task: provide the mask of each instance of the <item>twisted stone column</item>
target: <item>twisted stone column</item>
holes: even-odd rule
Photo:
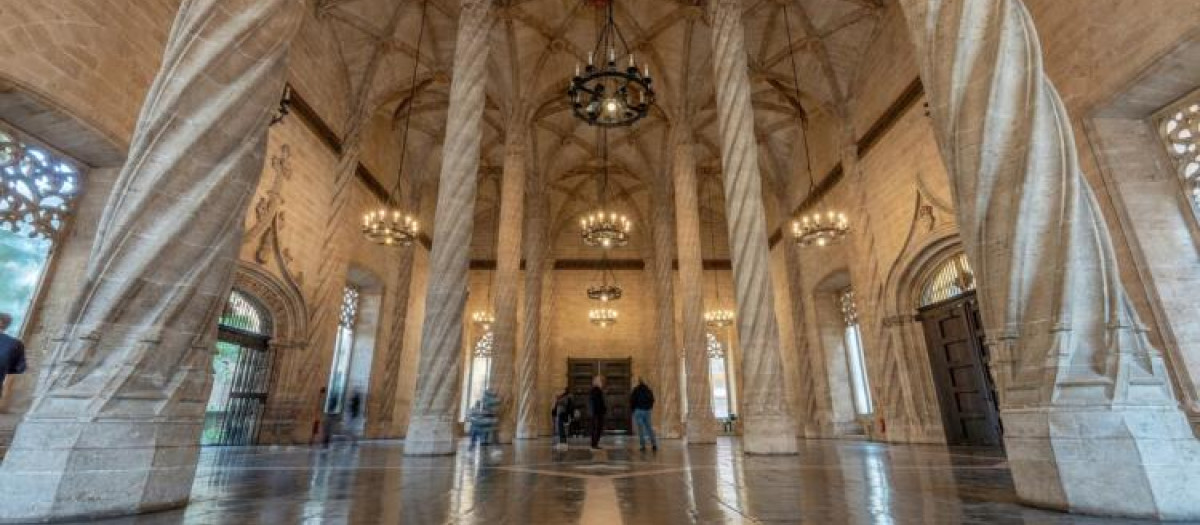
[[[405,455],[453,454],[455,450],[456,398],[460,374],[464,309],[466,304],[468,270],[481,142],[488,41],[492,23],[491,0],[462,0],[459,17],[452,79],[435,220],[416,395],[405,448]]]
[[[525,181],[527,159],[525,138],[523,127],[518,118],[513,118],[517,122],[508,130],[501,186],[499,222],[497,234],[501,242],[497,242],[497,261],[493,310],[495,314],[494,335],[494,347],[489,384],[499,395],[501,400],[497,438],[500,443],[511,443],[515,432],[516,397],[520,395],[519,384],[514,383],[514,364],[517,333],[517,315],[521,272],[522,232],[524,215]]]
[[[539,172],[534,168],[528,172],[525,179],[527,205],[525,209],[526,215],[526,231],[524,235],[524,249],[526,262],[525,279],[524,322],[521,343],[517,349],[517,377],[516,388],[517,410],[517,428],[516,437],[521,440],[538,438],[540,417],[543,413],[540,409],[539,373],[541,357],[541,345],[542,299],[545,289],[544,280],[549,268],[547,264],[548,232],[548,204]]]
[[[754,130],[754,120],[741,14],[741,0],[710,0],[709,6],[716,94],[730,244],[737,301],[739,342],[742,350],[744,425],[744,450],[749,453],[790,454],[797,452],[794,421],[788,409],[781,359],[779,329],[775,318],[764,207]]]
[[[678,350],[676,339],[675,307],[674,294],[675,271],[673,266],[675,254],[673,184],[670,177],[657,177],[652,185],[653,213],[652,233],[654,244],[654,254],[653,265],[656,307],[656,347],[651,370],[655,370],[655,376],[651,378],[656,399],[654,411],[659,436],[672,439],[680,438],[682,434],[680,419],[680,388]]]
[[[682,312],[682,341],[684,349],[687,387],[686,441],[690,444],[715,443],[717,424],[712,410],[711,389],[704,323],[703,278],[700,225],[694,153],[690,133],[681,123],[672,130],[673,161],[679,276],[681,284],[680,297]],[[668,357],[674,359],[673,348]]]
[[[89,519],[98,516],[128,514],[185,505],[190,494],[209,387],[207,375],[218,315],[227,300],[248,202],[262,171],[268,123],[282,91],[288,48],[302,17],[303,2],[296,0],[189,0],[182,3],[165,50],[163,63],[143,106],[127,159],[100,222],[81,290],[66,317],[67,322],[48,357],[33,402],[0,469],[0,521]]]
[[[975,270],[991,363],[1000,395],[1006,446],[1018,496],[1034,505],[1096,514],[1177,519],[1200,518],[1200,447],[1174,397],[1160,351],[1151,346],[1121,282],[1109,232],[1096,199],[1081,171],[1071,124],[1060,97],[1044,71],[1039,41],[1029,13],[1020,0],[903,0],[918,52],[935,130],[951,176],[964,246]]]

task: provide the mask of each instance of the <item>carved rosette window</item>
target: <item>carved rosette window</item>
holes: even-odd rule
[[[343,300],[339,317],[339,325],[344,328],[353,330],[358,312],[360,294],[359,290],[355,287],[347,285],[344,289]]]
[[[1169,156],[1175,161],[1179,174],[1183,179],[1193,205],[1200,208],[1200,93],[1196,93],[1164,114],[1160,128]]]
[[[488,331],[478,339],[474,347],[473,356],[477,358],[489,358],[493,356],[493,351],[494,335],[492,331]]]
[[[840,295],[840,307],[844,321],[847,326],[854,326],[858,324],[858,314],[854,291],[852,288],[846,288]]]
[[[55,240],[75,208],[75,202],[81,190],[80,171],[74,163],[63,158],[48,149],[24,140],[14,131],[0,123],[0,228],[30,237]]]

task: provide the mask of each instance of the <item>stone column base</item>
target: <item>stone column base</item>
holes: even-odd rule
[[[685,440],[687,445],[716,444],[717,428],[717,423],[715,417],[710,414],[705,415],[689,416],[685,422],[686,428]]]
[[[798,442],[796,438],[796,425],[794,420],[786,415],[748,415],[743,420],[743,451],[748,454],[777,455],[792,455],[798,453]]]
[[[14,441],[0,469],[0,523],[19,523],[94,519],[158,511],[187,505],[192,488],[203,421],[170,422],[106,421],[85,422],[46,420],[26,420],[18,428]]]
[[[1024,503],[1034,506],[1079,513],[1119,517],[1174,520],[1200,519],[1200,444],[1182,412],[1174,407],[1141,406],[1108,408],[1070,408],[1058,407],[1006,410],[1002,414],[1008,459],[1018,495]]]
[[[415,456],[455,455],[457,448],[456,422],[453,417],[433,416],[412,416],[408,432],[404,442],[404,456]]]

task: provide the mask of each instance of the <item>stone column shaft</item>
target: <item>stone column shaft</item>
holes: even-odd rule
[[[491,0],[462,0],[458,24],[456,46],[434,228],[422,339],[418,382],[405,450],[406,455],[454,454],[455,449],[456,399],[460,374],[464,309],[466,304],[469,260],[481,143],[489,33],[492,25]]]
[[[936,134],[951,177],[963,245],[975,271],[992,372],[999,391],[1006,447],[1018,497],[1036,506],[1107,515],[1167,519],[1200,519],[1200,446],[1174,396],[1161,353],[1151,345],[1125,291],[1105,219],[1079,164],[1072,125],[1058,93],[1044,72],[1040,46],[1030,14],[1020,0],[902,0],[916,46]],[[1107,481],[1102,489],[1095,484],[1098,475]]]
[[[743,26],[741,20],[742,4],[741,0],[710,0],[709,5],[715,83],[730,245],[738,310],[738,331],[742,353],[744,422],[744,450],[749,453],[796,454],[795,423],[789,411],[781,362],[779,329],[775,317],[764,206],[760,175]]]
[[[676,228],[682,317],[681,321],[687,385],[686,439],[689,444],[715,443],[717,424],[712,410],[711,389],[704,323],[703,274],[698,192],[693,146],[689,133],[682,130],[675,132],[678,138],[673,145],[674,166]]]
[[[522,238],[524,217],[525,179],[527,161],[526,148],[522,125],[518,123],[508,130],[501,186],[499,222],[497,234],[500,240],[497,244],[497,260],[493,311],[495,316],[494,333],[494,348],[489,385],[499,393],[501,402],[497,437],[500,443],[511,443],[515,432],[516,400],[520,385],[514,381],[514,363],[517,338],[518,305],[521,274]]]
[[[548,243],[547,221],[548,204],[539,172],[535,168],[526,174],[525,180],[527,205],[525,209],[526,219],[526,232],[523,237],[526,263],[525,280],[524,316],[521,343],[517,348],[517,379],[516,383],[517,409],[517,428],[516,437],[520,439],[532,439],[539,436],[539,420],[543,414],[540,408],[539,374],[541,357],[542,296],[546,288],[544,281],[549,269],[546,262]]]
[[[656,345],[653,368],[655,375],[650,377],[656,400],[654,410],[658,436],[674,439],[682,437],[683,433],[680,422],[680,382],[675,310],[675,277],[674,262],[676,237],[673,182],[670,177],[659,177],[653,184],[653,220],[652,233],[655,247],[653,264],[656,307]]]
[[[227,299],[248,203],[263,169],[268,123],[282,91],[289,45],[302,19],[303,2],[296,0],[187,0],[180,6],[156,77],[142,109],[126,163],[118,177],[100,222],[82,285],[45,364],[33,402],[0,469],[0,521],[67,520],[136,513],[185,505],[191,491],[209,386],[207,380],[218,315]]]

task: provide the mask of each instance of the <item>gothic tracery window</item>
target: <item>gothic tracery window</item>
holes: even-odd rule
[[[81,173],[78,164],[44,147],[26,139],[15,130],[0,122],[0,273],[6,277],[0,285],[0,312],[10,313],[14,318],[10,333],[20,332],[45,269],[51,250],[68,222],[82,188]]]
[[[461,408],[461,416],[465,417],[475,402],[481,399],[490,374],[493,354],[494,334],[491,330],[487,331],[477,339],[473,347],[466,380],[464,384],[463,401]]]
[[[709,360],[709,376],[712,392],[712,403],[714,416],[719,419],[728,419],[733,412],[732,399],[732,388],[730,380],[727,353],[725,347],[713,333],[709,332],[706,336],[706,347]]]
[[[1193,206],[1200,208],[1200,92],[1189,97],[1165,113],[1160,125],[1161,134],[1165,142],[1168,154],[1175,162],[1180,175],[1183,180]]]
[[[954,298],[975,290],[975,280],[973,271],[970,266],[965,253],[960,253],[946,261],[939,266],[923,287],[918,306],[921,307],[930,305]]]
[[[860,415],[867,415],[873,413],[873,403],[871,397],[859,323],[857,306],[853,288],[848,288],[839,295],[839,303],[846,328],[844,333],[846,353],[856,413]]]
[[[358,318],[358,311],[360,304],[360,291],[356,286],[347,285],[344,290],[332,363],[332,368],[327,389],[326,408],[326,413],[337,414],[342,412],[345,399],[345,392],[350,370],[352,350],[354,346],[355,328]]]

